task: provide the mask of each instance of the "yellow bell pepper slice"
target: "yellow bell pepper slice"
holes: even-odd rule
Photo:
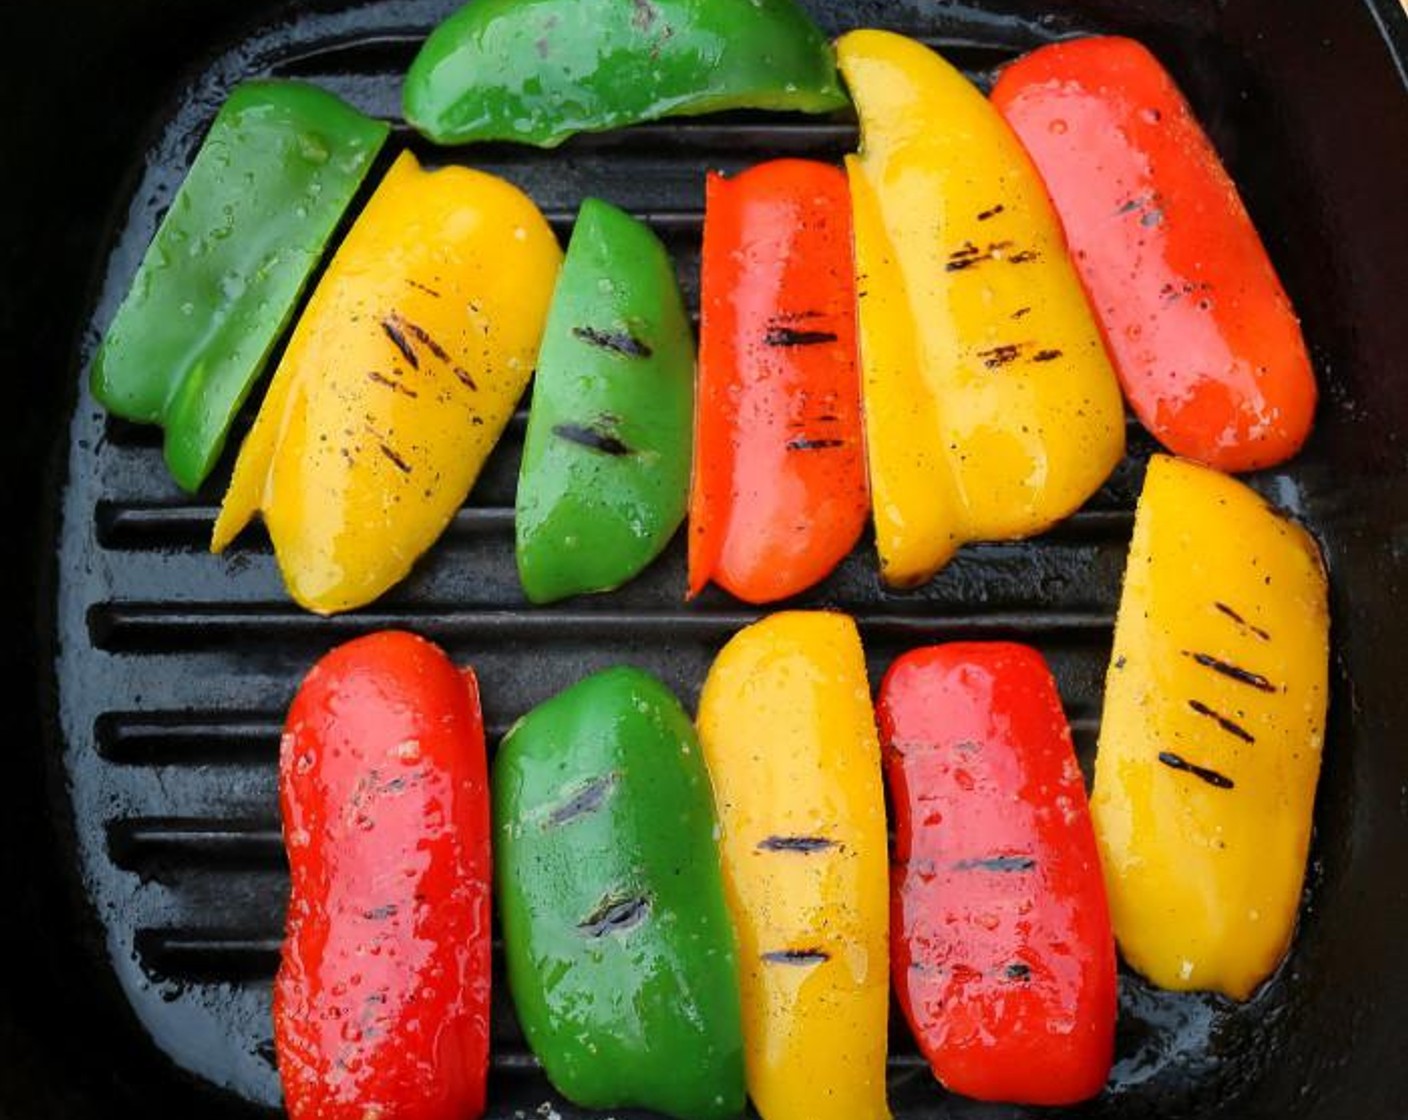
[[[1329,623],[1325,572],[1314,540],[1243,484],[1210,469],[1166,456],[1153,457],[1140,499],[1108,677],[1091,804],[1118,942],[1128,962],[1157,985],[1175,990],[1214,990],[1244,1000],[1276,966],[1289,947],[1302,888],[1327,705]]]
[[[1007,123],[963,75],[922,44],[891,32],[856,31],[837,41],[838,60],[861,119],[860,153],[847,159],[854,211],[866,432],[875,526],[882,574],[892,587],[912,586],[927,580],[965,542],[1017,538],[1041,532],[1079,507],[1104,481],[1124,453],[1124,418],[1119,386],[1067,251],[1056,214],[1029,159]]]
[[[396,160],[342,244],[300,320],[240,454],[213,533],[212,552],[221,552],[256,513],[262,511],[286,585],[296,602],[321,614],[345,611],[371,602],[404,577],[416,559],[432,545],[462,504],[530,378],[562,252],[544,218],[527,196],[499,178],[458,166],[425,172],[408,152]]]
[[[706,677],[697,723],[719,813],[726,898],[738,934],[747,1086],[762,1120],[884,1120],[888,1002],[888,854],[878,741],[862,649],[854,623],[846,616],[821,612],[784,612],[742,630],[723,649]]]

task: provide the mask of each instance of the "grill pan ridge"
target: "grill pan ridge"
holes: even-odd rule
[[[105,417],[82,388],[93,352],[214,112],[236,80],[265,75],[310,79],[372,114],[398,119],[400,77],[428,28],[457,4],[390,0],[367,3],[213,4],[209,23],[178,24],[186,78],[149,83],[109,168],[130,158],[138,124],[154,129],[136,177],[89,188],[89,207],[117,206],[107,226],[92,219],[63,251],[76,331],[55,312],[24,343],[61,338],[43,368],[66,381],[46,395],[35,441],[53,442],[55,467],[32,504],[6,497],[33,547],[19,562],[18,638],[10,667],[40,674],[38,703],[22,717],[15,798],[32,798],[5,822],[6,876],[17,885],[10,969],[34,968],[0,988],[0,1042],[19,1038],[13,1060],[0,1055],[0,1117],[124,1115],[127,1104],[157,1116],[264,1116],[279,1103],[269,1007],[288,884],[275,801],[281,716],[304,671],[333,644],[383,626],[412,628],[478,671],[491,744],[528,708],[598,668],[625,662],[655,671],[693,711],[711,657],[735,630],[763,614],[714,589],[684,605],[684,534],[643,577],[614,593],[532,609],[520,594],[513,557],[512,502],[526,414],[519,410],[464,509],[408,581],[368,609],[325,620],[302,612],[286,598],[263,529],[251,530],[222,558],[205,549],[233,454],[198,496],[182,496],[164,473],[158,432]],[[1160,991],[1123,974],[1116,1068],[1105,1095],[1070,1115],[1122,1117],[1408,1116],[1408,1076],[1397,1040],[1408,1027],[1408,983],[1394,956],[1408,917],[1400,858],[1408,846],[1408,751],[1408,707],[1392,676],[1408,651],[1394,608],[1408,536],[1408,370],[1391,366],[1408,348],[1408,330],[1389,293],[1408,294],[1408,214],[1385,212],[1408,195],[1408,101],[1380,31],[1403,32],[1393,10],[1311,0],[1071,4],[1052,14],[1018,0],[966,7],[930,0],[806,3],[826,31],[884,25],[930,42],[983,84],[1014,54],[1070,33],[1135,33],[1165,58],[1225,155],[1303,316],[1326,397],[1315,436],[1300,460],[1250,481],[1311,527],[1328,549],[1335,621],[1335,687],[1305,906],[1293,956],[1250,1004]],[[1128,457],[1085,510],[1036,541],[969,547],[930,584],[902,595],[881,587],[868,538],[825,583],[786,605],[845,609],[859,621],[873,682],[903,649],[953,638],[1028,640],[1053,666],[1088,775],[1134,501],[1153,442],[1131,422]],[[671,249],[696,322],[704,176],[787,154],[835,161],[856,144],[853,122],[733,113],[576,138],[552,153],[495,144],[439,152],[398,124],[370,184],[404,146],[429,163],[464,162],[505,176],[535,197],[564,244],[579,200],[595,193],[645,219]],[[550,1091],[513,1018],[496,946],[490,1118],[585,1117]],[[897,1120],[1035,1115],[1031,1110],[966,1102],[941,1092],[897,1016],[891,1024],[890,1097]],[[1382,135],[1361,138],[1371,154],[1333,157],[1332,110],[1292,91],[1304,74],[1340,74]],[[47,20],[131,8],[85,33],[158,27],[175,0],[105,6],[58,0]],[[1377,202],[1384,231],[1370,238],[1344,209]],[[86,313],[78,286],[85,269],[99,281]],[[32,446],[23,439],[5,452],[12,467]],[[17,311],[5,317],[6,341],[23,326]],[[95,68],[123,66],[99,49]]]

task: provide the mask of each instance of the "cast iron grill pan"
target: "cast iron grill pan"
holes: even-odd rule
[[[56,631],[60,738],[82,885],[100,926],[109,968],[152,1046],[229,1108],[245,1101],[252,1116],[279,1103],[269,1009],[288,884],[276,808],[277,754],[283,713],[303,673],[332,645],[379,627],[410,627],[479,672],[491,745],[523,711],[594,670],[625,662],[655,671],[693,708],[709,662],[730,634],[762,614],[713,589],[685,606],[684,533],[645,575],[615,593],[531,609],[515,576],[511,507],[526,414],[517,413],[464,510],[407,582],[366,610],[326,620],[304,613],[285,597],[263,528],[249,530],[223,558],[205,549],[236,444],[252,417],[243,416],[218,474],[197,497],[181,495],[163,468],[158,430],[110,419],[79,389],[59,541]],[[874,681],[903,649],[940,640],[1006,638],[1034,643],[1054,667],[1087,774],[1093,756],[1102,685],[1134,503],[1152,441],[1131,422],[1127,460],[1082,512],[1036,541],[966,548],[933,582],[910,594],[882,588],[868,538],[826,583],[785,605],[844,609],[858,620]],[[579,200],[595,193],[639,215],[666,240],[696,319],[704,175],[784,155],[836,160],[856,143],[853,121],[738,114],[653,124],[572,141],[553,153],[496,144],[446,152],[427,146],[399,122],[363,197],[403,146],[430,163],[465,162],[505,176],[536,198],[565,246]],[[400,78],[433,17],[405,22],[404,5],[385,4],[342,14],[310,13],[252,35],[206,65],[170,107],[126,215],[113,231],[110,256],[79,364],[85,382],[88,360],[216,109],[235,80],[261,75],[311,79],[373,114],[398,120]],[[1088,1111],[1112,1116],[1204,1115],[1254,1086],[1300,1020],[1292,964],[1244,1007],[1211,996],[1159,993],[1131,975],[1122,976],[1118,1058],[1108,1092]],[[931,43],[986,85],[995,65],[1058,34],[1104,28],[893,4],[890,25]],[[583,1116],[553,1094],[512,1017],[497,949],[490,1117]],[[941,1092],[897,1015],[891,1027],[890,1096],[897,1118],[1027,1115],[1020,1109],[973,1105]],[[1268,496],[1304,516],[1303,491],[1325,473],[1313,450],[1304,460],[1254,481]],[[840,3],[811,5],[831,32],[862,21]],[[1202,86],[1208,106],[1232,93]],[[1315,863],[1306,889],[1312,905],[1320,874]]]

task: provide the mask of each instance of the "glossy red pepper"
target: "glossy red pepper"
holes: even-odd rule
[[[289,712],[280,751],[280,796],[292,881],[285,942],[274,994],[275,1044],[288,1114],[294,1120],[471,1120],[484,1109],[487,1068],[490,978],[490,813],[482,721],[474,676],[457,670],[436,646],[405,632],[381,632],[349,642],[324,657],[306,677]]]
[[[1235,472],[1269,467],[1294,455],[1309,434],[1317,395],[1314,376],[1297,318],[1232,181],[1171,77],[1148,50],[1128,38],[1078,39],[1041,48],[1004,69],[991,97],[1030,153],[1052,197],[1128,400],[1145,426],[1170,450],[1218,469]]]
[[[1037,1105],[1071,1104],[1099,1093],[1111,1067],[1116,1009],[1115,952],[1108,907],[1086,795],[1054,681],[1040,654],[1025,646],[1003,643],[957,643],[912,651],[895,662],[882,684],[877,709],[896,832],[891,899],[892,972],[900,1004],[922,1051],[945,1087],[971,1097]]]
[[[689,590],[693,596],[711,579],[746,602],[763,603],[794,595],[825,577],[856,543],[869,511],[861,422],[849,190],[844,173],[832,166],[800,160],[779,160],[756,167],[732,179],[709,175],[703,249],[701,346],[689,547]]]

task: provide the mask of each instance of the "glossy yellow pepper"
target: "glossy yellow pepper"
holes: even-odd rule
[[[763,1120],[884,1120],[888,1001],[888,855],[878,742],[863,653],[854,623],[843,614],[791,612],[774,615],[741,631],[723,648],[708,675],[699,705],[698,728],[718,807],[726,897],[738,935],[747,1088]]]
[[[888,32],[856,31],[837,41],[838,59],[861,119],[862,149],[847,162],[853,197],[867,443],[876,535],[883,577],[891,586],[913,586],[929,578],[963,542],[1016,538],[1038,533],[1074,511],[1098,488],[1124,454],[1124,417],[1118,384],[1066,249],[1058,220],[1032,164],[1009,127],[976,88],[939,56],[916,41]]]
[[[240,455],[213,534],[212,551],[221,552],[257,511],[262,511],[286,585],[296,601],[319,614],[353,609],[377,598],[406,575],[414,561],[435,541],[463,502],[530,378],[562,252],[543,216],[522,192],[500,179],[458,166],[426,173],[407,152],[394,163],[332,261],[296,329]]]
[[[1328,614],[1325,572],[1314,540],[1245,485],[1210,469],[1165,456],[1153,457],[1141,495],[1108,677],[1091,804],[1117,938],[1127,962],[1163,988],[1213,990],[1244,1000],[1274,968],[1290,944],[1303,880],[1327,705]]]

